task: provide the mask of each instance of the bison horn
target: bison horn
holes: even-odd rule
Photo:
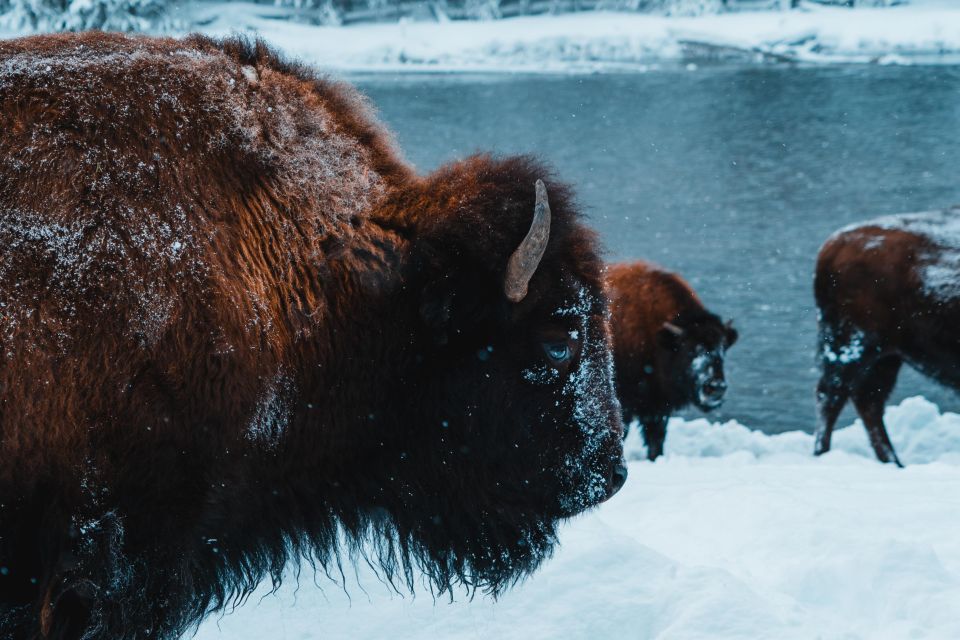
[[[551,215],[546,188],[542,180],[538,179],[535,184],[536,199],[533,219],[529,230],[518,248],[513,252],[508,261],[504,283],[504,291],[508,299],[512,302],[517,303],[523,300],[527,295],[529,282],[536,270],[545,252],[549,237],[551,222]]]
[[[665,322],[662,327],[677,337],[684,335],[684,330],[676,325],[670,322]]]

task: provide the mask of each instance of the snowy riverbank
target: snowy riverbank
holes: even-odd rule
[[[912,0],[909,4],[885,8],[840,8],[806,2],[794,10],[747,11],[695,17],[673,17],[640,13],[592,12],[521,17],[486,21],[407,21],[336,26],[316,26],[295,20],[297,10],[247,2],[189,2],[176,5],[169,18],[179,28],[165,33],[179,36],[196,30],[219,37],[237,33],[261,36],[290,55],[323,68],[339,72],[500,72],[545,73],[654,70],[659,67],[724,62],[822,64],[960,64],[960,3],[950,0]],[[11,16],[0,18],[0,38],[26,35]]]
[[[400,597],[381,584],[367,567],[347,580],[349,595],[322,576],[315,588],[310,571],[304,571],[299,591],[291,580],[274,595],[256,596],[233,614],[208,620],[196,635],[199,640],[419,638],[469,639],[722,638],[960,638],[960,536],[960,415],[941,412],[923,398],[912,398],[888,410],[888,427],[907,469],[899,469],[874,463],[859,423],[835,433],[835,451],[820,459],[811,458],[812,437],[798,431],[770,437],[733,423],[718,425],[702,420],[672,421],[665,459],[654,463],[632,461],[627,486],[612,501],[564,526],[557,555],[540,572],[495,604],[484,598],[433,601],[428,593]],[[634,432],[627,447],[634,456],[643,452]]]
[[[685,18],[633,13],[587,13],[467,22],[409,22],[338,27],[318,27],[286,21],[282,9],[243,3],[201,5],[186,17],[203,24],[200,30],[218,36],[236,32],[257,33],[296,57],[325,68],[350,72],[388,71],[561,72],[565,71],[644,70],[664,65],[711,61],[759,61],[813,64],[860,63],[898,64],[960,62],[960,4],[947,0],[915,0],[909,5],[881,9],[824,7],[807,3],[802,10],[734,13]]]

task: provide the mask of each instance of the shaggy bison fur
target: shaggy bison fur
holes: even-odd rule
[[[366,557],[394,584],[411,586],[421,571],[439,593],[457,585],[497,593],[536,568],[554,547],[557,522],[606,499],[623,484],[620,411],[614,390],[602,271],[593,236],[581,223],[570,190],[529,157],[472,157],[421,177],[411,170],[355,90],[280,59],[261,43],[193,37],[179,40],[94,34],[33,37],[0,43],[0,527],[0,635],[6,638],[166,639],[178,637],[208,613],[245,597],[265,577],[278,584],[288,561],[304,560],[326,570]]]
[[[668,419],[675,412],[691,404],[707,412],[721,406],[727,386],[724,374],[725,352],[737,341],[738,331],[705,308],[688,283],[676,274],[649,263],[641,262],[615,264],[608,268],[606,280],[611,306],[617,388],[626,424],[639,419],[650,461],[662,455]]]

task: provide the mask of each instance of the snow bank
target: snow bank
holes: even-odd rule
[[[960,5],[942,0],[915,0],[911,5],[880,9],[846,9],[808,4],[804,10],[736,13],[685,18],[633,13],[587,13],[471,22],[372,24],[342,27],[318,27],[288,21],[279,9],[244,3],[201,5],[185,18],[213,36],[236,32],[258,33],[297,57],[324,67],[344,71],[507,71],[540,72],[648,69],[668,61],[683,62],[706,59],[816,63],[866,63],[955,62],[960,60]]]
[[[318,589],[305,571],[298,590],[292,577],[275,595],[265,590],[234,613],[207,621],[199,630],[198,639],[419,638],[469,639],[744,638],[960,638],[960,536],[960,415],[944,413],[922,398],[911,398],[886,412],[890,431],[907,469],[874,463],[860,424],[835,432],[835,451],[821,458],[811,458],[812,437],[799,431],[769,437],[733,422],[720,425],[701,420],[671,421],[666,456],[655,463],[631,461],[628,485],[611,501],[563,527],[558,553],[540,572],[495,603],[485,598],[434,601],[425,590],[414,597],[395,595],[365,566],[349,577],[345,589],[320,576]],[[633,457],[643,453],[635,433],[627,444]]]
[[[292,20],[295,10],[247,2],[210,2],[178,4],[165,22],[182,28],[167,32],[177,36],[196,30],[220,37],[239,32],[260,35],[292,55],[324,68],[344,72],[414,71],[445,72],[449,71],[551,73],[656,69],[661,66],[711,61],[788,62],[808,64],[863,63],[896,64],[960,62],[960,4],[952,0],[913,0],[910,4],[896,7],[847,9],[807,3],[800,10],[743,12],[693,17],[673,17],[640,13],[592,12],[572,14],[522,17],[491,21],[403,22],[344,26],[316,26]],[[15,20],[0,20],[0,38],[22,35]]]
[[[723,424],[712,423],[705,419],[688,420],[674,418],[669,421],[665,455],[677,457],[712,458],[734,457],[736,463],[772,459],[778,462],[805,462],[813,450],[813,435],[798,430],[775,435],[768,435],[750,429],[734,421]],[[892,442],[905,465],[938,462],[960,465],[960,414],[941,413],[936,405],[921,397],[905,399],[899,406],[887,407],[885,420]],[[826,458],[857,456],[872,462],[874,455],[862,422],[858,419],[853,425],[833,431],[832,452]],[[634,424],[625,446],[628,458],[645,460],[646,452],[638,426]],[[808,422],[813,426],[814,418],[811,412]]]

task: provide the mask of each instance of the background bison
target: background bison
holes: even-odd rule
[[[245,596],[266,576],[276,583],[291,558],[336,567],[343,553],[370,555],[390,580],[411,583],[418,567],[441,593],[456,582],[497,593],[536,567],[554,545],[556,522],[608,498],[625,480],[601,271],[592,235],[581,226],[568,191],[532,159],[475,157],[419,178],[401,158],[354,91],[281,61],[264,46],[194,37],[181,41],[92,34],[33,38],[0,43],[0,431],[0,622],[4,638],[173,638],[208,612]]]
[[[615,264],[609,267],[606,280],[611,306],[617,386],[625,422],[640,420],[650,461],[662,454],[667,422],[672,413],[692,403],[706,412],[721,406],[727,386],[723,368],[725,351],[736,342],[738,335],[729,323],[724,324],[718,316],[706,310],[689,285],[678,275],[645,262]]]
[[[891,216],[844,229],[829,238],[818,255],[814,288],[820,324],[819,355],[822,373],[817,389],[819,419],[816,431],[815,454],[829,452],[834,425],[846,401],[851,397],[879,461],[900,464],[883,423],[884,406],[904,361],[926,375],[955,388],[960,388],[960,352],[957,340],[960,315],[960,209]]]

